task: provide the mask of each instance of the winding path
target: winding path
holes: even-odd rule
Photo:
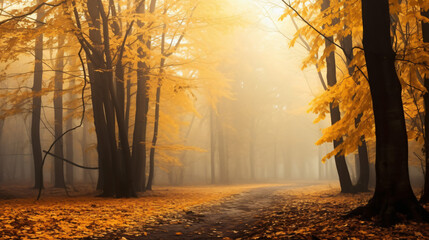
[[[170,224],[162,226],[152,226],[143,239],[230,239],[228,238],[237,239],[244,232],[257,220],[257,216],[261,214],[274,203],[275,197],[275,192],[279,190],[286,190],[299,188],[307,186],[316,185],[307,183],[292,184],[268,187],[255,188],[232,197],[221,204],[209,207],[204,207],[198,210],[194,210],[183,213],[180,217],[183,221],[178,224]]]

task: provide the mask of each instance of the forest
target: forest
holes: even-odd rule
[[[0,0],[0,239],[429,239],[429,113],[429,2],[425,0],[310,0]]]

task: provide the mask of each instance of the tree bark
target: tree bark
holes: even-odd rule
[[[129,70],[129,71],[126,78],[126,91],[125,96],[126,100],[125,111],[125,119],[126,129],[129,130],[130,116],[131,98],[131,70]]]
[[[66,134],[65,139],[66,159],[71,160],[69,161],[74,161],[74,148],[73,135],[73,131]],[[74,170],[72,165],[70,164],[66,164],[66,183],[73,185],[74,181]],[[73,121],[72,110],[68,110],[67,113],[68,117],[66,124],[66,129],[70,129],[73,128]],[[74,98],[73,90],[72,90],[75,86],[75,80],[74,78],[70,80],[69,89],[70,87],[69,97],[69,101],[72,101]],[[84,166],[88,166],[89,165],[84,164]],[[83,158],[84,160],[84,156],[82,156]]]
[[[349,193],[354,191],[350,176],[345,159],[345,156],[340,153],[335,155],[335,162],[339,178],[342,193]],[[336,71],[335,52],[331,52],[326,60],[327,70],[327,82],[329,87],[333,86],[337,83],[336,76]],[[340,110],[338,104],[330,103],[331,126],[342,119],[341,118]],[[329,48],[334,40],[332,36],[328,36],[325,40],[325,48]],[[324,0],[322,4],[322,11],[326,10],[330,5],[330,0]],[[333,141],[334,148],[337,148],[343,141],[342,137],[339,139]]]
[[[148,190],[152,190],[152,186],[154,177],[155,159],[154,160],[155,154],[155,147],[157,142],[159,125],[159,121],[160,101],[161,91],[162,79],[163,69],[165,62],[165,58],[161,58],[160,71],[160,75],[158,79],[158,84],[156,94],[155,118],[154,126],[154,130],[152,142],[150,152],[150,159],[149,166],[150,166],[149,170],[148,183],[146,189]],[[163,41],[165,40],[164,38]]]
[[[425,175],[424,188],[423,193],[420,199],[422,203],[429,203],[429,94],[427,91],[424,96],[425,115],[424,119],[425,143]],[[422,21],[422,27],[423,43],[429,43],[429,23]],[[429,91],[429,77],[427,74],[424,79],[424,85]],[[421,12],[423,17],[429,18],[429,10]],[[429,52],[429,49],[425,49],[425,51]]]
[[[100,66],[100,69],[104,70],[102,74],[105,82],[103,86],[104,107],[106,111],[106,116],[108,128],[109,140],[111,142],[112,150],[112,154],[116,154],[113,163],[115,178],[117,186],[116,191],[116,197],[134,197],[136,196],[133,184],[133,176],[131,162],[131,157],[127,131],[125,128],[124,117],[124,107],[120,105],[114,84],[113,71],[113,62],[110,50],[109,20],[101,0],[98,0],[98,8],[99,14],[102,20],[103,36],[103,48],[104,62],[103,66]],[[119,145],[118,147],[116,141],[115,122],[115,117],[118,130]],[[122,54],[121,52],[118,57],[118,61],[121,62]],[[125,36],[123,41],[125,41],[127,36]]]
[[[5,170],[4,163],[4,157],[0,157],[0,184],[3,180],[4,182],[4,171],[5,173],[4,168]],[[0,120],[0,139],[1,141],[1,137],[3,132],[4,120]],[[2,149],[3,149],[5,148],[0,148],[0,154],[2,154]]]
[[[105,87],[105,83],[102,82],[102,73],[95,71],[96,65],[100,65],[103,60],[101,51],[99,47],[97,47],[95,52],[93,53],[94,59],[98,61],[97,63],[93,62],[88,62],[88,69],[91,86],[91,97],[93,108],[94,122],[97,139],[97,151],[98,153],[100,172],[99,184],[103,192],[100,196],[109,197],[113,197],[117,188],[115,184],[116,180],[114,173],[113,161],[116,156],[116,146],[112,146],[110,139],[107,121],[106,120],[109,116],[104,106],[105,98],[103,91]],[[87,1],[89,17],[88,21],[91,27],[89,31],[89,37],[94,45],[97,46],[101,46],[102,42],[100,21],[100,17],[96,1]]]
[[[408,148],[407,135],[401,94],[402,88],[395,69],[395,54],[392,49],[390,31],[389,0],[383,0],[376,1],[370,0],[362,0],[363,38],[363,43],[368,73],[368,80],[372,98],[376,132],[376,185],[374,195],[367,205],[352,211],[351,215],[360,214],[366,217],[376,217],[380,225],[389,226],[395,223],[398,219],[398,214],[404,214],[407,218],[422,221],[429,221],[429,215],[418,202],[411,188],[408,169]]]
[[[358,180],[353,189],[357,192],[364,192],[368,191],[369,175],[369,163],[366,143],[365,136],[361,136],[361,144],[358,148],[358,165],[359,171]],[[346,62],[348,66],[348,72],[351,77],[353,77],[355,70],[355,66],[350,66],[351,62],[353,59],[353,50],[352,35],[350,34],[344,38],[341,42],[341,44],[345,51],[348,55]],[[361,120],[362,114],[361,112],[355,120],[355,125],[357,128]]]
[[[58,35],[58,48],[56,58],[56,70],[54,79],[55,83],[54,101],[55,135],[54,134],[55,139],[59,139],[56,143],[54,147],[54,151],[55,155],[64,158],[64,151],[63,140],[64,139],[60,138],[63,132],[63,99],[62,95],[63,89],[63,80],[64,58],[64,52],[63,47],[65,39],[64,35]],[[64,177],[64,162],[59,158],[55,158],[54,165],[54,170],[55,177],[54,186],[58,188],[62,188],[65,186]]]
[[[42,88],[43,68],[43,33],[36,37],[35,46],[35,57],[34,78],[32,92],[33,90],[32,117],[31,131],[32,151],[34,164],[35,178],[35,183],[34,187],[37,189],[43,187],[42,156],[40,137],[40,126],[41,104],[42,101],[40,93]],[[37,26],[39,27],[42,25],[41,21],[44,16],[44,10],[42,6],[37,12]],[[42,0],[38,0],[36,4],[41,4]]]
[[[146,187],[146,143],[147,115],[149,104],[147,82],[149,79],[149,68],[143,60],[147,54],[141,46],[137,49],[139,56],[142,60],[137,63],[137,82],[136,105],[135,123],[133,136],[132,161],[135,167],[134,177],[135,187],[136,191],[145,191]],[[145,14],[145,0],[139,2],[136,11],[139,14]],[[146,42],[141,35],[138,38],[141,44],[145,44],[149,50],[151,47],[151,41],[149,36]],[[155,11],[156,0],[151,0],[149,12],[152,13]],[[141,21],[137,21],[138,26],[141,27],[144,25]]]

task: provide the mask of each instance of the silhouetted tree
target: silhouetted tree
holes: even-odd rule
[[[355,192],[351,181],[350,174],[348,170],[344,154],[339,153],[335,155],[335,161],[340,183],[341,188],[341,192],[346,193]],[[330,87],[334,86],[337,82],[336,77],[336,71],[335,52],[331,52],[326,60],[327,70],[327,77],[326,75],[328,86]],[[341,115],[339,107],[337,103],[330,103],[330,107],[331,123],[333,125],[341,119]],[[332,45],[333,39],[332,35],[325,38],[325,43],[327,49]],[[330,5],[330,0],[324,0],[322,4],[322,11],[326,10]],[[343,138],[338,139],[333,141],[334,149],[343,142]]]
[[[55,145],[54,152],[56,156],[63,158],[64,156],[64,152],[63,141],[60,137],[63,132],[63,81],[64,59],[64,42],[65,40],[64,35],[58,35],[58,48],[56,58],[56,70],[54,80],[55,89],[54,96],[54,111],[55,133],[54,135],[55,139],[59,139]],[[54,176],[55,174],[54,185],[56,187],[61,188],[65,186],[64,177],[64,162],[60,159],[56,157],[54,164]]]
[[[35,46],[35,61],[34,72],[33,89],[32,87],[33,94],[32,111],[31,134],[32,152],[33,156],[35,176],[35,188],[43,187],[42,172],[42,154],[40,138],[40,127],[41,105],[41,97],[40,93],[42,88],[43,68],[43,34],[41,34],[36,37]],[[44,10],[42,6],[37,10],[37,14],[36,18],[37,22],[37,26],[40,27],[43,25],[42,21],[44,14]],[[38,0],[36,4],[41,4],[42,0]]]
[[[380,224],[388,226],[393,224],[397,219],[397,213],[405,214],[408,218],[423,221],[429,221],[429,215],[418,202],[411,188],[408,169],[408,145],[403,106],[401,95],[402,88],[395,69],[395,54],[391,46],[390,25],[389,0],[383,0],[376,1],[370,0],[362,0],[363,38],[363,43],[368,72],[368,80],[372,98],[376,132],[376,188],[373,196],[366,206],[354,210],[350,215],[360,214],[366,217],[376,216]]]
[[[423,203],[429,203],[429,94],[427,91],[424,95],[425,116],[424,120],[425,142],[425,162],[426,166],[425,173],[425,178],[423,194],[420,200]],[[422,28],[423,42],[429,44],[429,23],[422,21]],[[424,79],[424,86],[429,90],[429,76],[426,75]],[[429,18],[429,9],[421,13],[423,17]],[[429,49],[424,50],[429,52]]]

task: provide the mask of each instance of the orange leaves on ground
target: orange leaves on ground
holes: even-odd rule
[[[70,198],[60,197],[49,197],[36,202],[32,199],[18,199],[0,200],[1,209],[0,216],[0,236],[6,239],[11,238],[25,238],[52,239],[69,238],[102,237],[107,234],[120,231],[132,235],[138,236],[147,234],[144,228],[146,224],[163,222],[168,216],[195,206],[219,203],[226,198],[250,188],[250,186],[234,186],[232,187],[160,187],[137,198],[129,199],[121,199],[86,197],[74,197]],[[179,218],[172,221],[180,221]],[[180,235],[179,231],[176,235]]]
[[[350,211],[357,207],[364,205],[371,197],[373,193],[351,194],[339,194],[339,188],[333,188],[326,186],[313,186],[311,187],[289,191],[290,190],[278,192],[277,198],[272,207],[259,216],[260,220],[251,227],[242,239],[428,239],[429,233],[429,224],[425,223],[407,222],[401,223],[389,228],[383,228],[374,224],[374,221],[365,221],[355,218],[345,219],[344,216]]]

